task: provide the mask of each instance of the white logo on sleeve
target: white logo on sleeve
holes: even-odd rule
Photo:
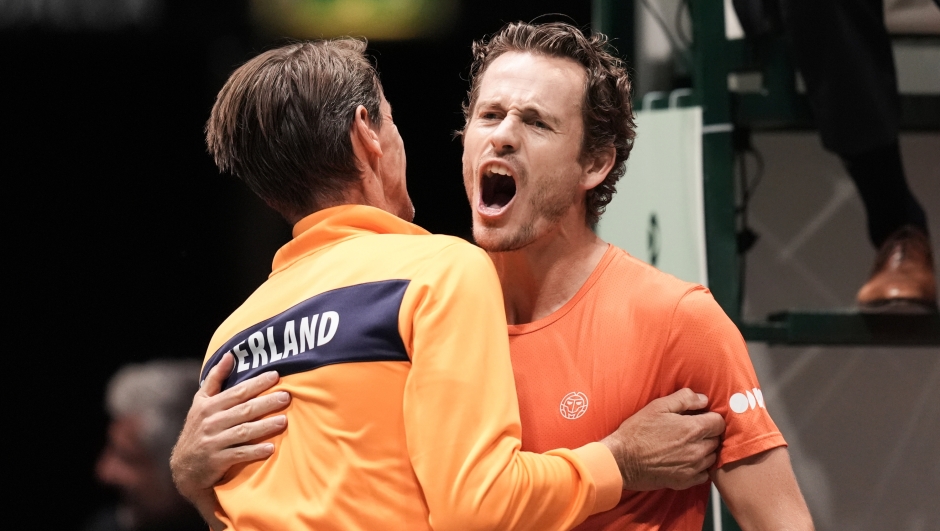
[[[588,399],[584,393],[578,392],[569,392],[562,400],[560,404],[560,412],[563,417],[570,420],[576,419],[582,416],[586,411],[588,407]]]
[[[765,404],[761,390],[758,387],[751,390],[747,390],[743,393],[736,393],[731,396],[729,402],[730,409],[736,413],[743,413],[750,409],[752,410],[756,407],[765,408]]]

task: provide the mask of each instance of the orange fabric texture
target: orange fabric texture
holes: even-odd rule
[[[704,287],[678,280],[611,246],[579,292],[557,312],[536,322],[509,327],[511,353],[522,420],[522,449],[535,452],[558,447],[575,447],[604,437],[652,400],[686,387],[709,396],[708,409],[722,414],[727,425],[716,467],[786,444],[764,406],[759,385],[741,335]],[[701,530],[710,486],[706,484],[683,491],[665,489],[646,493],[623,491],[620,503],[612,511],[593,516],[576,529]]]
[[[323,210],[300,221],[294,228],[294,238],[277,253],[270,278],[218,328],[209,346],[207,360],[214,359],[240,334],[253,333],[249,342],[230,348],[241,354],[238,367],[254,370],[294,366],[271,391],[286,390],[292,395],[286,432],[270,438],[276,449],[272,458],[233,469],[216,491],[227,523],[235,530],[516,529],[568,529],[593,513],[613,508],[622,492],[619,472],[610,452],[597,442],[574,450],[551,450],[546,456],[520,451],[520,427],[500,288],[493,265],[483,251],[456,238],[435,236],[378,209],[364,206],[344,206]],[[254,333],[252,327],[265,326],[325,293],[337,300],[345,288],[389,281],[408,281],[397,312],[392,314],[392,337],[406,352],[399,361],[332,361],[300,372],[295,368],[335,346],[357,340],[344,332],[355,321],[369,318],[370,300],[343,301],[360,311],[324,312],[317,341],[311,324],[309,336],[290,348],[276,342],[277,334],[294,335],[295,320]]]

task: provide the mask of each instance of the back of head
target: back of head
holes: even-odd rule
[[[587,82],[582,107],[584,134],[582,142],[582,155],[589,155],[614,146],[616,154],[614,167],[604,181],[586,194],[587,223],[592,224],[597,222],[616,190],[616,184],[624,172],[624,164],[632,148],[635,135],[635,127],[632,104],[631,83],[625,66],[621,60],[610,52],[607,36],[597,33],[587,36],[575,26],[561,22],[538,24],[517,22],[508,24],[487,39],[474,42],[470,90],[464,108],[465,120],[469,121],[470,114],[478,96],[481,82],[489,65],[501,55],[511,52],[530,53],[573,60],[585,69]]]
[[[363,54],[366,45],[363,41],[346,38],[334,40],[302,42],[270,50],[250,60],[233,73],[219,93],[206,128],[208,148],[220,170],[232,172],[246,183],[257,195],[289,221],[294,221],[317,210],[342,203],[345,191],[360,176],[350,138],[350,127],[357,106],[363,105],[377,128],[380,124],[381,85],[375,70]]]

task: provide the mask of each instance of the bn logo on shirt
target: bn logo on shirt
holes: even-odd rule
[[[586,411],[588,407],[588,399],[584,393],[578,392],[569,392],[562,400],[560,404],[560,412],[563,417],[570,420],[576,419],[582,416]]]
[[[760,388],[753,388],[751,391],[746,390],[744,394],[740,393],[736,393],[731,396],[729,400],[730,409],[734,412],[740,414],[745,412],[749,409],[753,410],[756,407],[765,408],[765,402]]]

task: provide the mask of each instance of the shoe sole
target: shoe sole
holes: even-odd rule
[[[938,312],[938,306],[936,301],[925,300],[921,299],[911,299],[899,298],[874,301],[859,305],[859,309],[861,313],[876,314],[929,314]]]

